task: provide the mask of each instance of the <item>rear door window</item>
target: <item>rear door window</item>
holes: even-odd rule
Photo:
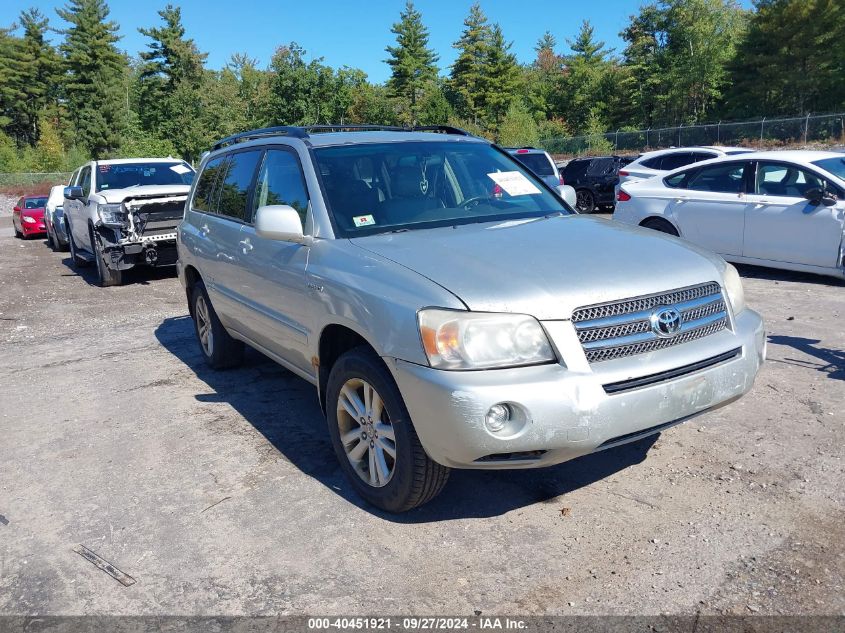
[[[219,195],[217,213],[242,222],[248,220],[247,208],[251,184],[262,152],[258,150],[233,153],[228,156],[226,171],[219,187]]]
[[[524,154],[515,154],[514,156],[534,173],[540,176],[549,176],[554,175],[554,167],[545,154],[537,153],[528,153]]]
[[[686,183],[685,188],[689,190],[738,194],[744,191],[743,179],[745,163],[721,163],[703,167],[695,171]]]

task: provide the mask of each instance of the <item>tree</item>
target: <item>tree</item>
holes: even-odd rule
[[[490,39],[485,58],[485,78],[481,85],[483,98],[485,117],[494,127],[498,126],[517,94],[519,79],[519,69],[515,57],[510,51],[512,44],[506,41],[499,25],[495,24],[491,30]]]
[[[491,28],[479,4],[475,3],[471,6],[469,15],[464,21],[464,29],[460,38],[453,45],[459,52],[455,62],[452,66],[450,79],[448,86],[454,107],[460,117],[468,118],[477,124],[483,117],[485,105],[483,91],[488,78],[487,72],[488,52],[490,45]]]
[[[417,102],[425,85],[436,80],[438,70],[436,64],[438,57],[433,50],[428,47],[428,31],[423,24],[421,14],[415,9],[412,0],[407,0],[404,11],[400,12],[400,21],[392,26],[391,32],[396,35],[397,46],[386,46],[386,51],[391,57],[385,62],[392,68],[392,74],[387,84],[393,94],[408,101],[413,120],[417,118]]]
[[[194,40],[185,37],[185,30],[181,20],[181,9],[169,4],[158,13],[164,23],[162,27],[138,28],[140,33],[150,38],[149,50],[141,53],[139,116],[142,128],[156,137],[170,139],[180,154],[187,159],[196,159],[207,143],[207,135],[201,128],[201,98],[200,93],[204,80],[204,65],[207,55],[199,52]]]
[[[104,0],[70,0],[65,7],[57,9],[57,14],[71,26],[59,32],[66,37],[60,48],[64,56],[65,68],[65,88],[68,111],[74,126],[74,135],[85,149],[94,157],[100,157],[112,151],[118,146],[125,117],[123,81],[127,61],[114,45],[119,41],[117,23],[107,20],[110,11]]]
[[[540,135],[537,124],[525,104],[518,100],[514,100],[509,107],[499,127],[497,140],[500,145],[510,147],[533,146],[539,145]]]

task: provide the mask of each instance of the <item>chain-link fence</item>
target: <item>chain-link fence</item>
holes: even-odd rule
[[[797,144],[820,143],[845,143],[845,114],[827,114],[823,115],[808,115],[801,117],[764,119],[744,122],[727,122],[631,131],[618,131],[601,134],[546,139],[540,142],[542,147],[553,154],[577,155],[599,153],[633,153],[675,146],[732,145],[755,147],[776,147]]]
[[[70,172],[22,172],[18,173],[4,172],[0,172],[0,188],[40,185],[54,185],[67,183],[70,177]]]

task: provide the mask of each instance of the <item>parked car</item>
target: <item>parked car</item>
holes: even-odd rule
[[[615,186],[618,181],[618,174],[619,170],[634,159],[633,157],[613,156],[601,156],[599,157],[584,157],[571,159],[561,171],[562,182],[573,187],[576,191],[577,197],[576,209],[581,213],[591,213],[599,207],[613,208],[615,204]]]
[[[736,147],[711,146],[703,146],[699,147],[684,147],[659,150],[644,153],[618,171],[619,181],[616,188],[626,183],[656,177],[687,165],[724,156],[730,156],[755,151],[751,149]]]
[[[614,220],[655,229],[681,237],[720,254],[729,261],[845,277],[845,154],[820,151],[774,151],[728,156],[676,170],[664,177],[624,185],[620,188]]]
[[[121,285],[123,271],[140,264],[155,266],[173,266],[176,261],[176,227],[183,215],[184,204],[195,170],[184,161],[170,158],[143,158],[93,161],[80,167],[64,193],[64,219],[72,261],[77,267],[93,263],[97,266],[98,280],[101,286]]]
[[[47,201],[44,214],[44,220],[47,236],[48,245],[55,251],[65,251],[68,247],[68,242],[65,227],[63,210],[65,185],[58,185],[51,188]]]
[[[26,239],[35,236],[44,234],[46,230],[44,223],[44,208],[47,201],[47,197],[43,195],[28,195],[20,198],[13,208],[13,217],[12,219],[15,236],[19,238]]]
[[[527,167],[536,175],[542,178],[549,186],[554,187],[563,184],[560,173],[555,163],[549,154],[543,150],[530,147],[524,147],[520,148],[506,148],[508,152]]]
[[[721,257],[673,238],[575,213],[551,187],[507,152],[459,130],[406,131],[335,127],[260,129],[224,139],[203,159],[178,231],[179,269],[202,355],[213,369],[237,366],[247,343],[315,385],[337,459],[355,490],[367,501],[388,511],[403,511],[431,500],[444,486],[451,468],[502,469],[546,466],[640,439],[736,399],[750,389],[764,356],[765,338],[760,315],[746,307],[739,275]],[[572,188],[557,189],[571,198]]]

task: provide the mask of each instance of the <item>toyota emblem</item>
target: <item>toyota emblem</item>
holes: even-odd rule
[[[675,335],[680,331],[682,323],[682,317],[680,311],[674,307],[660,306],[651,313],[650,318],[651,329],[657,336],[665,338],[671,337]]]

